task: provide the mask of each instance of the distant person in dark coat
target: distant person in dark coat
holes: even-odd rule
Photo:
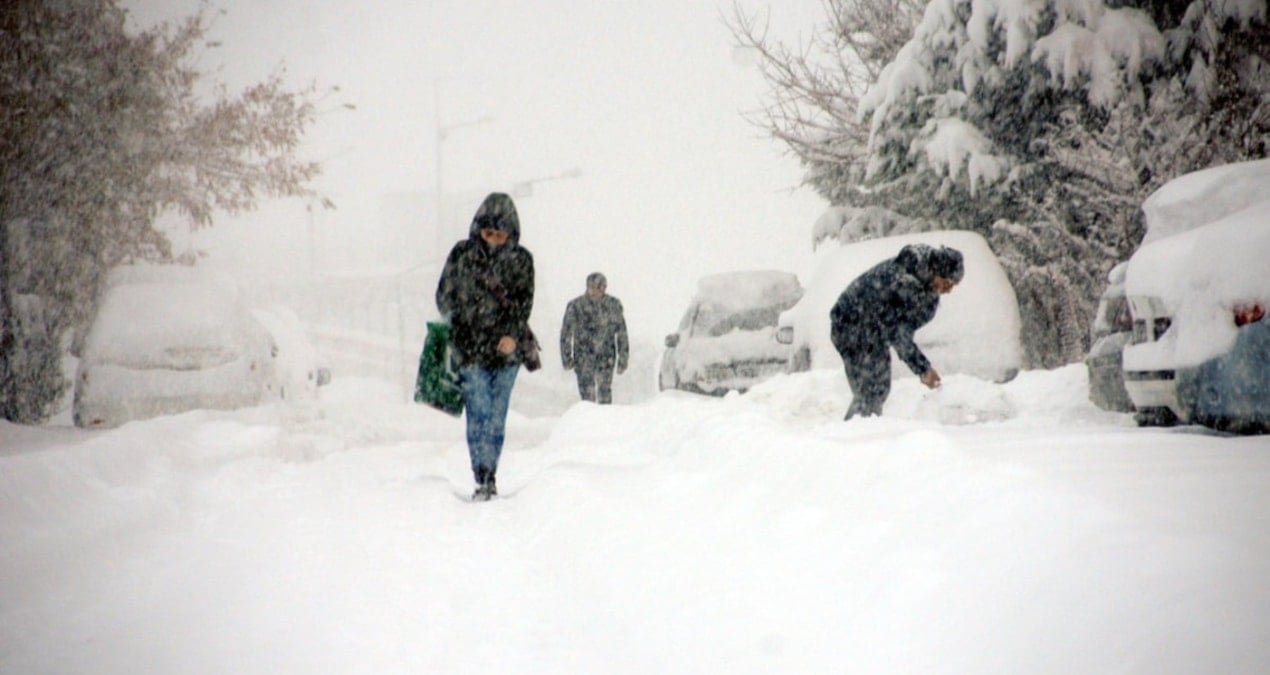
[[[878,264],[854,280],[839,297],[830,313],[832,342],[842,358],[853,397],[845,418],[879,415],[890,391],[891,377],[889,347],[893,347],[901,360],[931,389],[940,386],[941,378],[914,341],[914,333],[934,317],[939,303],[939,296],[950,292],[964,277],[963,257],[959,251],[946,247],[935,248],[922,244],[912,244],[904,247],[895,258]]]
[[[534,298],[534,264],[531,252],[519,245],[520,227],[514,203],[507,194],[495,193],[488,195],[473,217],[468,238],[455,244],[447,258],[436,291],[436,306],[450,324],[453,354],[458,366],[466,419],[466,436],[476,487],[473,500],[488,500],[497,494],[495,476],[504,440],[510,395],[522,359],[517,349],[519,339],[526,330]]]
[[[612,402],[612,383],[614,372],[623,373],[627,367],[629,347],[627,331],[621,301],[606,293],[607,281],[603,274],[596,272],[588,275],[586,293],[569,302],[565,312],[560,337],[560,351],[564,369],[574,369],[581,399],[607,405]]]

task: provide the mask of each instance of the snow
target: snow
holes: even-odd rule
[[[1233,163],[1186,174],[1170,181],[1147,198],[1142,207],[1147,227],[1142,246],[1213,221],[1241,210],[1270,196],[1270,159],[1256,161]]]
[[[1086,20],[1086,25],[1067,23],[1058,26],[1049,34],[1037,40],[1032,52],[1033,59],[1044,63],[1054,79],[1061,80],[1066,88],[1088,86],[1091,103],[1108,108],[1119,99],[1126,81],[1133,82],[1145,64],[1164,61],[1165,40],[1145,13],[1135,9],[1109,9],[1099,13],[1095,21]]]
[[[812,249],[817,250],[822,245],[835,245],[897,234],[902,234],[930,229],[931,225],[928,221],[912,219],[884,207],[878,206],[855,207],[849,206],[828,207],[817,219],[813,225],[812,242]]]
[[[965,165],[970,194],[974,196],[979,185],[995,183],[1008,171],[1010,164],[1006,158],[994,156],[991,152],[991,142],[972,125],[954,117],[929,120],[918,139],[913,140],[912,154],[923,153],[927,163],[938,173],[947,173],[949,180],[957,181],[963,165]]]
[[[715,399],[669,391],[637,405],[574,404],[558,416],[528,417],[513,409],[499,481],[506,497],[476,505],[456,497],[472,490],[461,422],[405,401],[394,382],[339,377],[311,403],[274,404],[231,412],[197,411],[104,431],[0,425],[0,655],[5,673],[117,673],[840,672],[1256,672],[1270,657],[1270,534],[1263,521],[1270,504],[1270,455],[1264,438],[1226,438],[1186,429],[1145,431],[1088,403],[1082,365],[1025,373],[1004,386],[953,375],[934,393],[910,379],[897,382],[884,417],[841,423],[849,395],[844,376],[831,370],[780,376],[743,395]]]
[[[277,349],[277,355],[274,360],[274,372],[279,388],[278,395],[287,398],[314,397],[319,385],[317,372],[322,358],[311,342],[303,323],[295,311],[285,305],[273,305],[252,310],[252,314],[268,331]]]
[[[785,306],[797,301],[803,292],[797,278],[793,273],[776,270],[753,270],[723,273],[707,276],[699,279],[694,304],[708,308],[707,315],[722,317],[727,314],[758,308]],[[715,331],[713,321],[702,324],[705,330]]]
[[[117,269],[107,281],[108,289],[88,335],[85,351],[97,362],[112,363],[138,368],[171,368],[186,370],[223,364],[257,348],[245,323],[249,321],[237,289],[216,274],[177,266],[166,268],[129,266]]]
[[[861,98],[856,117],[870,122],[868,178],[880,176],[892,160],[879,151],[905,134],[906,120],[915,114],[923,127],[920,135],[909,143],[908,152],[924,161],[933,172],[955,182],[966,164],[967,187],[972,193],[1005,180],[1015,159],[1001,153],[976,126],[991,111],[965,109],[964,98],[984,86],[1006,86],[1003,70],[1014,70],[1035,62],[1048,76],[1041,85],[1084,91],[1094,105],[1109,108],[1140,87],[1141,74],[1164,59],[1168,44],[1146,13],[1133,8],[1108,8],[1099,0],[1064,0],[1054,3],[1035,0],[931,0],[909,39]],[[1241,14],[1253,12],[1252,8],[1235,8]]]

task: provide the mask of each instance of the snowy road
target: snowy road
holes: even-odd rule
[[[825,371],[777,379],[746,396],[712,399],[671,393],[628,407],[575,404],[560,416],[512,416],[497,502],[472,505],[461,422],[400,401],[399,390],[377,380],[337,380],[312,407],[193,413],[92,433],[63,428],[0,427],[0,673],[837,672],[1260,672],[1270,653],[1270,439],[1215,436],[1197,429],[1139,430],[1124,416],[1098,412],[1084,400],[1083,368],[1020,375],[1004,387],[950,377],[943,392],[924,394],[911,379],[898,382],[885,418],[840,422],[847,394],[840,374]]]

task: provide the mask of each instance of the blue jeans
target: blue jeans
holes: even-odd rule
[[[502,368],[488,369],[476,367],[466,367],[459,369],[460,382],[465,404],[466,434],[472,470],[475,474],[486,473],[491,475],[496,471],[505,436],[505,426],[513,385],[519,369],[519,363]]]

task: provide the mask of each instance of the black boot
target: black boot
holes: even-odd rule
[[[474,475],[476,483],[476,488],[472,496],[472,501],[488,501],[494,494],[489,490],[492,483],[492,473],[483,467],[477,467],[474,471]]]

